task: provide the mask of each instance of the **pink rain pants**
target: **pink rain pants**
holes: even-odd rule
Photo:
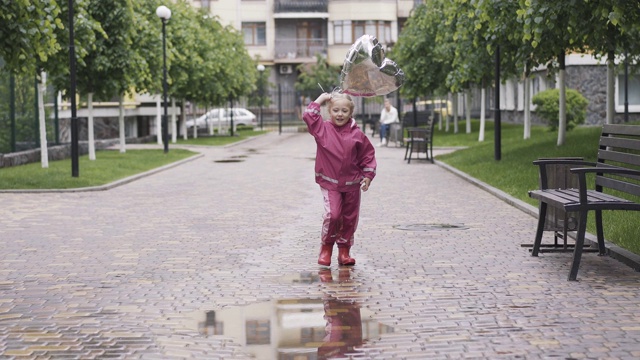
[[[361,193],[359,187],[357,191],[343,192],[321,188],[324,201],[324,210],[321,240],[322,245],[332,245],[336,244],[340,248],[344,247],[348,248],[352,246],[354,242],[354,234],[357,228],[359,216],[361,197]]]

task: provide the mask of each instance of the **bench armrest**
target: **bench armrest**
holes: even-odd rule
[[[560,164],[573,164],[583,166],[596,166],[596,163],[582,160],[572,159],[559,158],[555,159],[540,159],[533,161],[534,165],[542,166]]]
[[[577,174],[579,183],[580,203],[586,203],[587,196],[586,175],[590,173],[609,174],[615,174],[636,176],[640,177],[640,170],[637,170],[619,167],[611,166],[602,166],[598,167],[591,167],[571,168],[570,171],[572,173]]]
[[[589,167],[571,168],[570,172],[577,174],[597,173],[610,174],[618,174],[633,175],[640,176],[640,170],[637,170],[612,166],[602,166],[600,167]]]

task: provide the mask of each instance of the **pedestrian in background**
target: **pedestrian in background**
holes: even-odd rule
[[[315,138],[317,145],[315,168],[316,183],[320,185],[324,203],[324,211],[321,235],[321,248],[317,264],[330,266],[334,243],[338,248],[338,265],[355,265],[355,259],[350,256],[350,250],[354,242],[354,234],[357,228],[360,208],[361,191],[367,191],[376,173],[375,149],[369,140],[353,118],[355,104],[349,95],[337,93],[323,93],[306,108],[303,118],[311,135]],[[327,102],[330,121],[326,121],[322,118],[320,106]]]
[[[378,146],[386,146],[388,142],[388,135],[391,124],[395,123],[399,123],[398,112],[396,108],[392,106],[390,100],[385,98],[384,102],[384,106],[381,112],[380,121],[380,136],[381,140]]]

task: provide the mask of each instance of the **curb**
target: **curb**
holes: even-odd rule
[[[449,171],[476,186],[486,191],[509,204],[537,219],[538,217],[538,209],[531,205],[513,197],[510,195],[462,172],[451,166],[438,160],[434,160],[435,164]],[[640,271],[640,256],[605,240],[605,244],[606,254],[630,267],[636,271]],[[597,236],[587,232],[585,235],[585,242],[593,246],[597,247]],[[570,237],[575,238],[575,234],[569,233]]]

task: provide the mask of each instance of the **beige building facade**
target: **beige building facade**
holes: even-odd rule
[[[192,6],[208,9],[209,13],[218,17],[223,25],[231,25],[243,34],[245,44],[252,58],[259,58],[259,62],[270,72],[272,82],[280,84],[285,88],[292,88],[297,76],[297,67],[302,64],[315,63],[316,57],[320,55],[333,65],[342,65],[350,46],[361,36],[365,34],[376,36],[385,49],[397,42],[399,32],[414,6],[414,0],[190,0]]]

